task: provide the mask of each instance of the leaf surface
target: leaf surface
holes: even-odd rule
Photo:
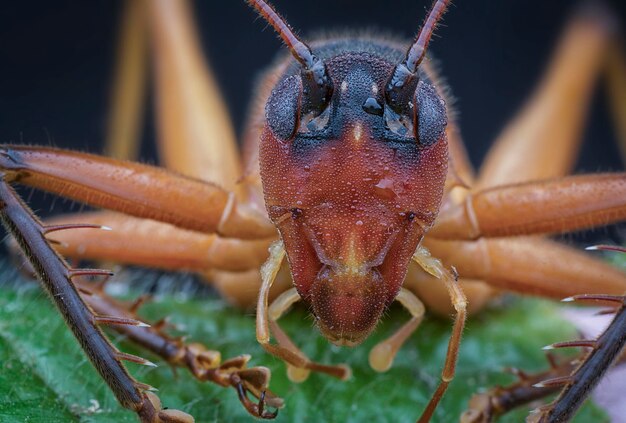
[[[292,384],[286,377],[283,364],[266,354],[255,341],[254,316],[229,307],[224,301],[213,296],[192,299],[174,295],[159,295],[155,301],[141,309],[142,315],[154,320],[170,315],[172,323],[179,325],[179,333],[190,334],[189,341],[202,343],[221,352],[224,359],[245,353],[252,355],[251,365],[266,365],[272,370],[271,389],[286,399],[286,407],[280,411],[277,422],[414,422],[435,388],[444,359],[452,321],[430,316],[400,352],[391,370],[380,375],[369,368],[367,359],[370,348],[407,320],[408,315],[398,307],[393,307],[370,339],[355,349],[333,347],[320,336],[306,310],[297,307],[281,321],[299,346],[314,359],[328,363],[348,363],[353,367],[353,378],[345,383],[320,375],[312,375],[304,384]],[[0,422],[137,422],[134,413],[123,410],[82,353],[76,342],[47,297],[36,285],[25,283],[18,288],[0,284]],[[465,408],[471,395],[478,390],[512,382],[514,377],[501,371],[506,367],[516,367],[529,371],[545,369],[547,365],[541,347],[551,343],[574,338],[577,332],[559,316],[559,305],[541,300],[508,298],[470,320],[465,332],[456,377],[435,416],[435,422],[454,422]],[[158,388],[164,406],[183,410],[195,416],[197,422],[229,422],[252,421],[237,400],[234,390],[197,382],[183,369],[176,378],[167,364],[112,334],[114,341],[123,351],[141,355],[160,365],[155,369],[128,364],[131,373],[139,380]],[[577,416],[576,422],[607,422],[606,414],[588,403]],[[529,410],[525,408],[500,419],[501,422],[523,422]]]

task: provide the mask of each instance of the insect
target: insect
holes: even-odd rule
[[[464,318],[464,299],[455,280],[454,272],[432,258],[424,247],[429,248],[452,264],[459,265],[461,276],[484,280],[506,288],[554,296],[563,296],[584,291],[582,286],[576,286],[575,282],[597,283],[606,291],[623,289],[624,283],[623,275],[607,267],[546,241],[511,241],[491,240],[491,236],[511,235],[580,228],[595,222],[617,221],[623,219],[624,205],[619,202],[624,183],[624,174],[573,178],[554,181],[548,192],[553,196],[541,204],[541,216],[528,212],[526,216],[516,216],[525,219],[530,217],[531,221],[524,221],[522,226],[510,227],[504,219],[487,226],[480,219],[484,216],[478,213],[479,226],[466,225],[462,201],[456,197],[470,198],[464,185],[470,184],[473,177],[454,137],[444,104],[444,93],[437,90],[436,78],[426,66],[420,68],[421,56],[417,49],[425,50],[431,28],[426,23],[423,39],[415,44],[416,50],[403,60],[406,47],[386,46],[396,61],[391,61],[388,57],[376,58],[374,52],[366,52],[365,57],[352,63],[332,62],[339,69],[347,68],[343,74],[315,55],[317,47],[307,47],[300,43],[280,21],[263,2],[253,2],[279,30],[284,40],[290,45],[300,65],[290,62],[284,64],[284,71],[293,73],[281,80],[275,80],[273,94],[267,93],[267,123],[261,122],[264,131],[262,153],[261,168],[265,186],[265,205],[287,244],[286,252],[289,257],[298,292],[291,290],[281,296],[273,309],[275,317],[301,297],[311,305],[324,334],[338,344],[354,344],[363,339],[374,326],[387,304],[397,297],[415,315],[393,341],[381,345],[372,356],[373,366],[382,370],[390,365],[395,351],[401,343],[418,325],[424,308],[415,295],[399,288],[412,256],[424,232],[429,229],[438,213],[440,198],[445,188],[447,192],[439,222],[431,232],[432,238],[421,247],[413,258],[427,273],[421,272],[417,267],[409,269],[409,284],[425,300],[442,308],[441,302],[427,299],[440,285],[426,273],[444,281],[454,298],[459,314],[448,361],[445,368],[444,381],[424,415],[425,421],[429,418],[453,373],[455,356]],[[130,179],[112,181],[111,188],[117,181],[119,189],[105,198],[96,196],[81,197],[80,189],[69,194],[99,205],[111,206],[113,197],[122,198],[116,207],[132,214],[173,223],[192,230],[216,230],[223,238],[210,238],[216,255],[210,257],[216,266],[230,270],[256,266],[258,257],[251,254],[245,254],[254,264],[228,262],[223,253],[224,248],[259,250],[257,244],[225,239],[229,237],[272,238],[275,234],[274,228],[265,221],[262,213],[263,205],[255,172],[246,175],[243,193],[238,194],[246,201],[235,202],[235,197],[216,187],[143,167],[119,166],[114,161],[107,161],[101,166],[109,166],[109,175],[127,172]],[[32,177],[39,172],[43,174],[61,172],[66,182],[79,176],[82,184],[86,173],[95,181],[103,176],[96,173],[103,169],[89,166],[83,168],[85,174],[77,173],[72,175],[62,171],[69,166],[64,160],[70,160],[72,170],[96,158],[77,155],[66,155],[50,150],[40,151],[16,148],[5,149],[3,156],[3,164],[8,178],[53,190],[45,178]],[[266,298],[261,297],[259,338],[271,352],[290,362],[293,379],[303,379],[309,370],[326,372],[340,377],[346,376],[347,370],[343,367],[313,363],[288,343],[275,322],[267,320]],[[340,173],[337,165],[325,176],[318,170],[321,180],[317,183],[301,183],[308,178],[301,175],[315,175],[311,168],[324,165],[306,162],[310,157],[322,150],[339,151],[336,156],[328,153],[330,160],[342,160],[342,164],[354,161],[365,163],[364,157],[376,156],[380,162],[365,171],[360,179],[349,180],[363,169],[353,169],[347,176]],[[478,268],[464,261],[464,269],[453,256],[457,249],[469,249],[469,259],[483,257],[484,252],[471,250],[483,247],[513,252],[523,251],[516,263],[513,256],[499,258],[502,262],[503,269]],[[534,280],[520,277],[509,279],[516,265],[521,268],[539,262],[538,257],[544,258],[549,254],[562,261],[565,256],[588,264],[586,269],[560,268],[552,261],[546,265],[545,274]],[[574,205],[584,202],[580,192],[572,188],[559,199],[556,189],[579,187],[582,182],[593,188],[601,187],[603,196],[596,204],[598,210],[573,210],[573,215],[564,219],[562,209],[564,198],[571,200]],[[508,207],[506,215],[515,223],[513,211],[535,203],[528,200],[528,193],[537,189],[536,185],[508,187],[511,199],[522,202],[499,206]],[[278,244],[268,265],[263,294],[268,294],[271,279],[280,269],[285,253]],[[461,280],[470,292],[470,302],[477,307],[490,296],[490,290],[486,286]],[[25,229],[38,230],[37,221],[31,221],[30,226],[8,225],[11,229],[23,232],[21,244],[32,253],[41,252],[28,245],[36,241],[36,234],[25,234]],[[4,197],[8,218],[12,220],[27,219],[8,188]],[[322,188],[324,179],[345,185],[332,202]],[[286,165],[295,159],[286,155],[282,161],[274,158],[295,140],[292,154],[300,154],[297,169]],[[91,248],[90,241],[97,247],[99,240],[72,242],[72,231],[61,238],[68,246],[79,244],[83,253]],[[448,163],[444,133],[447,129],[451,149],[452,165],[447,188],[444,184]],[[32,265],[41,272],[44,265],[55,265],[51,253],[46,253]],[[445,6],[445,2],[437,2],[428,22],[433,26]],[[337,124],[339,129],[350,130],[347,138],[343,135],[330,139],[326,128],[335,128]],[[309,186],[323,190],[320,196],[298,194],[298,189]],[[247,388],[263,399],[263,384],[249,385],[256,383],[250,378]],[[269,339],[267,326],[271,326],[281,346],[266,344]],[[375,139],[387,141],[372,147],[369,136],[377,130],[383,131]],[[550,285],[558,279],[575,281],[568,287]],[[500,196],[505,191],[490,191],[476,198],[490,200],[489,194]],[[214,172],[221,167],[231,173],[235,167],[216,164],[208,170]],[[253,413],[264,415],[262,399],[256,409],[248,403]],[[352,227],[351,235],[332,239],[334,234],[341,232]],[[558,220],[558,225],[546,220],[546,213],[552,211]],[[70,276],[99,273],[94,271],[79,272],[66,269]],[[142,412],[142,419],[152,419],[157,411]],[[337,225],[326,241],[325,226]],[[534,169],[544,177],[557,171],[542,169]],[[140,257],[135,260],[156,260],[157,251],[151,251],[150,258]],[[166,201],[155,194],[160,190],[170,193]],[[56,159],[58,168],[36,170],[35,166],[54,166]],[[359,313],[360,320],[346,316],[347,311]],[[228,151],[218,157],[225,163],[232,164],[227,158]],[[196,215],[200,209],[207,210],[206,216],[199,219]],[[185,200],[174,204],[169,201],[175,195]],[[108,323],[124,324],[118,317],[109,319]],[[356,116],[342,115],[343,109],[353,111]],[[357,200],[367,203],[367,207],[373,207],[368,213]],[[141,190],[131,190],[133,183],[142,184]],[[339,141],[351,143],[347,150],[343,144],[333,147]],[[72,182],[60,188],[66,195]],[[68,312],[66,316],[71,322],[78,317]],[[346,199],[356,199],[358,203],[342,204]],[[150,408],[150,403],[144,399],[142,407]],[[507,177],[503,176],[496,184],[507,182]],[[330,280],[341,280],[342,284],[331,284]],[[283,199],[284,191],[294,194]],[[188,166],[191,159],[187,157],[182,160]],[[395,162],[396,158],[405,160],[402,165]],[[141,237],[137,234],[132,239],[139,241]],[[370,46],[376,44],[376,40],[369,40]],[[117,247],[117,253],[128,254]],[[263,375],[262,370],[257,370],[256,376]],[[304,68],[303,75],[299,76],[300,67]],[[190,190],[195,190],[196,195],[189,195]],[[384,223],[385,229],[375,228]],[[361,290],[361,286],[367,286],[366,292]],[[338,286],[344,291],[333,291]],[[204,358],[211,365],[215,364],[209,359]],[[190,255],[181,258],[192,260]],[[379,213],[374,219],[374,209]],[[103,343],[103,353],[108,349]],[[91,224],[98,224],[94,217]],[[548,275],[553,269],[557,274]],[[129,317],[125,323],[133,323]],[[99,257],[106,256],[101,250]],[[323,144],[324,139],[332,145]],[[471,241],[482,236],[480,241]],[[69,278],[67,273],[60,278]],[[287,166],[279,170],[278,165]],[[61,270],[57,262],[56,271]],[[344,206],[350,207],[345,210],[340,210]],[[287,182],[280,181],[287,176]],[[150,208],[144,205],[150,201]],[[50,269],[43,270],[50,275]],[[451,196],[453,187],[456,194]],[[290,181],[288,175],[295,176]],[[302,244],[304,238],[309,242]],[[413,180],[406,175],[413,175]],[[100,319],[103,324],[107,319]],[[314,220],[323,219],[321,223]],[[214,279],[219,283],[220,277]],[[16,213],[10,216],[9,211]],[[431,154],[431,160],[426,159]]]

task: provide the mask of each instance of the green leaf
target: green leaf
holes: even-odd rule
[[[367,365],[367,356],[372,346],[406,321],[408,315],[398,307],[393,307],[373,336],[362,346],[352,349],[333,347],[320,336],[305,310],[296,308],[284,318],[284,326],[306,353],[317,360],[328,363],[349,363],[355,376],[345,383],[320,375],[313,375],[304,384],[293,384],[286,378],[284,364],[264,353],[255,340],[254,316],[231,308],[217,297],[190,299],[174,295],[164,295],[142,308],[142,315],[154,320],[169,315],[173,323],[181,326],[181,332],[190,335],[189,341],[202,343],[221,352],[223,359],[248,352],[253,357],[251,365],[267,365],[272,371],[271,389],[286,399],[286,407],[280,411],[277,422],[328,422],[414,422],[436,386],[444,359],[452,320],[429,317],[400,352],[392,369],[384,374],[377,374]],[[121,408],[85,357],[49,300],[36,285],[24,283],[19,289],[0,284],[0,422],[137,422],[133,413]],[[502,372],[503,368],[513,366],[529,371],[545,369],[547,365],[541,346],[574,337],[576,330],[559,317],[559,305],[541,300],[509,298],[470,320],[465,332],[456,377],[435,416],[435,422],[454,422],[465,408],[471,395],[478,390],[513,382],[513,377]],[[179,370],[176,378],[166,364],[112,335],[121,350],[143,356],[162,365],[155,369],[128,364],[130,371],[139,380],[158,388],[164,406],[183,410],[195,416],[198,422],[235,422],[252,420],[238,402],[234,390],[197,382],[185,370]],[[588,403],[574,421],[609,421],[603,413]],[[501,418],[501,422],[519,422],[525,419],[527,408]]]

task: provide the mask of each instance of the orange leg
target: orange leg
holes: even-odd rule
[[[262,285],[262,278],[258,268],[252,270],[241,272],[212,271],[205,275],[207,280],[216,287],[222,296],[232,304],[247,309],[253,310],[256,306],[260,288]],[[273,284],[270,292],[269,301],[273,301],[279,294],[286,291],[293,286],[291,274],[286,262],[284,262]]]
[[[237,199],[251,208],[265,211],[258,167],[258,143],[265,118],[265,101],[281,72],[276,73],[272,82],[264,84],[266,94],[261,94],[264,90],[260,90],[255,108],[251,115],[253,123],[249,125],[244,135],[244,162],[242,163],[234,130],[224,102],[201,47],[201,43],[192,14],[191,2],[187,0],[170,1],[166,0],[147,1],[148,18],[155,71],[156,108],[158,116],[158,136],[160,160],[165,167],[188,176],[215,183],[236,194]]]
[[[91,212],[72,215],[66,215],[46,220],[46,224],[63,226],[79,223],[97,226],[106,226],[113,230],[107,231],[86,228],[79,230],[57,232],[52,236],[56,242],[55,249],[64,256],[77,260],[109,261],[124,264],[142,265],[160,269],[178,271],[182,269],[202,274],[207,281],[217,288],[230,303],[243,308],[252,308],[256,303],[261,281],[259,267],[268,259],[268,248],[274,238],[255,240],[244,240],[233,238],[223,238],[213,234],[205,234],[176,228],[171,225],[150,220],[136,218],[112,212]],[[293,285],[288,267],[283,266],[271,294],[270,300]],[[12,248],[17,249],[17,245],[12,243]]]
[[[415,294],[425,304],[428,311],[445,318],[455,312],[450,302],[448,293],[444,286],[438,283],[436,278],[425,272],[420,266],[415,263],[410,263],[405,281],[403,286]],[[489,285],[484,281],[463,277],[459,277],[459,283],[468,300],[467,312],[470,316],[480,311],[485,307],[486,303],[498,295],[501,291],[496,288]],[[424,242],[424,245],[428,246],[428,242]],[[450,262],[446,261],[446,265],[450,265]]]
[[[568,26],[546,73],[529,102],[516,119],[505,128],[492,147],[481,168],[475,190],[507,184],[555,178],[568,174],[571,170],[578,153],[581,133],[594,86],[603,62],[612,33],[611,14],[598,11],[594,14],[581,14],[575,17]]]
[[[236,181],[241,177],[241,165],[234,131],[225,106],[215,82],[204,59],[198,36],[196,32],[189,1],[154,0],[147,2],[155,65],[156,110],[158,115],[159,145],[162,160],[167,168],[186,175],[213,182],[234,191]]]
[[[5,146],[0,149],[0,169],[9,181],[15,181],[54,193],[98,207],[111,209],[136,216],[170,223],[182,228],[208,233],[217,233],[226,237],[263,238],[274,236],[276,230],[262,212],[239,204],[233,194],[213,184],[186,177],[155,167],[86,154],[50,148],[13,146]]]
[[[146,2],[139,0],[130,0],[125,2],[118,42],[117,66],[115,72],[112,102],[111,106],[105,152],[106,156],[129,160],[137,160],[139,153],[143,111],[146,101],[147,77],[148,73],[147,60],[147,35]]]
[[[261,281],[259,267],[268,259],[268,248],[273,238],[257,240],[244,240],[233,238],[227,238],[180,229],[168,224],[104,211],[61,216],[46,220],[46,224],[54,226],[75,225],[76,223],[93,226],[76,230],[58,231],[52,235],[55,250],[66,257],[78,260],[110,261],[115,263],[140,265],[167,270],[186,270],[200,273],[232,304],[245,308],[252,308],[256,303]],[[285,264],[274,284],[270,299],[292,286],[292,282],[289,270]],[[18,255],[17,246],[13,241],[10,245]],[[99,230],[100,225],[112,229],[109,231]]]
[[[610,102],[614,125],[617,136],[622,157],[622,162],[626,164],[626,56],[624,53],[624,43],[614,42],[608,55],[606,69],[607,88],[606,92]]]
[[[497,187],[468,195],[465,202],[442,213],[429,235],[441,239],[475,239],[482,236],[491,237],[560,232],[569,231],[617,222],[626,219],[626,173],[571,176],[554,180]]]
[[[73,259],[107,261],[123,264],[140,265],[169,270],[185,270],[199,272],[206,272],[211,269],[217,269],[237,272],[258,269],[268,257],[268,246],[273,239],[249,240],[242,240],[234,238],[222,238],[214,234],[206,234],[177,228],[172,225],[146,219],[141,219],[111,212],[90,212],[59,217],[46,220],[48,225],[61,225],[79,223],[110,227],[110,231],[89,229],[58,232],[52,237],[60,244],[55,248],[64,256]]]
[[[464,277],[483,280],[492,286],[527,295],[536,295],[560,299],[578,294],[591,293],[601,293],[621,295],[626,291],[626,274],[612,266],[581,252],[553,241],[537,238],[503,238],[499,239],[481,239],[477,241],[451,241],[425,240],[425,245],[448,265],[454,265]]]

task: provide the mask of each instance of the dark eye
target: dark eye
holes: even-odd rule
[[[427,146],[434,144],[443,137],[447,124],[447,119],[445,103],[438,94],[433,86],[421,80],[417,86],[414,99],[414,125],[416,138],[419,144]]]
[[[269,98],[265,109],[267,122],[273,134],[278,138],[284,141],[292,139],[296,133],[306,133],[320,131],[327,127],[330,119],[330,108],[327,103],[321,107],[315,104],[311,105],[312,101],[303,86],[301,75],[294,75],[284,79],[276,85]]]
[[[302,100],[302,81],[300,75],[294,75],[286,78],[279,82],[273,90],[269,98],[265,108],[266,119],[269,127],[273,134],[279,139],[285,141],[292,139],[299,125]]]

